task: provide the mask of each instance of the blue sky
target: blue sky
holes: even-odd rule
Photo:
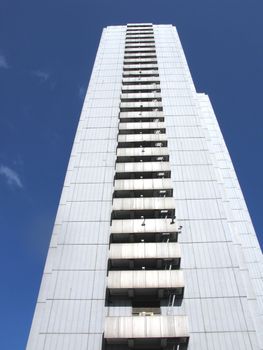
[[[263,217],[261,212],[263,167],[262,157],[263,141],[262,103],[263,59],[262,22],[263,0],[135,0],[131,1],[125,0],[47,0],[43,1],[31,0],[0,0],[0,232],[1,236],[0,257],[1,280],[0,317],[0,348],[4,350],[17,350],[25,347],[34,309],[53,224],[72,143],[101,32],[103,26],[133,22],[171,23],[177,26],[197,90],[208,93],[211,99],[233,160],[254,224],[263,245]]]

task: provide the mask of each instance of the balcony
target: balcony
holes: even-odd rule
[[[134,53],[127,53],[124,55],[124,59],[137,58],[155,58],[156,60],[156,52],[151,53],[153,52],[144,53],[140,52],[141,53],[136,53],[132,52]]]
[[[121,122],[138,121],[136,120],[145,122],[148,121],[152,121],[156,122],[165,120],[164,119],[164,116],[162,111],[138,111],[134,112],[120,112],[119,117],[121,121]]]
[[[175,208],[175,203],[174,198],[169,197],[165,198],[153,197],[151,198],[114,198],[113,201],[112,210],[115,211],[142,211],[147,210],[151,211],[158,210],[174,210]]]
[[[131,99],[129,100],[138,99],[160,99],[161,97],[161,96],[160,92],[143,93],[141,92],[139,93],[122,93],[121,98],[122,100]]]
[[[150,197],[171,197],[173,193],[173,188],[171,179],[167,178],[162,178],[160,179],[133,179],[115,180],[114,187],[114,198]]]
[[[181,228],[178,225],[177,221],[173,219],[169,218],[163,219],[149,219],[139,218],[141,219],[121,220],[112,220],[111,231],[111,243],[140,242],[160,242],[165,241],[176,242],[178,234]]]
[[[144,148],[139,147],[135,148],[117,148],[117,157],[141,157],[141,158],[146,156],[168,156],[169,154],[168,148],[166,147],[148,147]]]
[[[181,266],[180,265],[181,253],[179,244],[170,242],[169,243],[163,242],[158,243],[132,243],[116,244],[112,243],[110,246],[109,257],[109,270],[141,270],[143,269],[148,270],[177,269]]]
[[[156,53],[155,46],[151,47],[133,48],[125,48],[125,53],[124,51],[125,56],[126,54],[141,53],[139,54],[144,53]]]
[[[138,48],[151,47],[155,47],[155,41],[153,40],[149,41],[145,43],[139,42],[138,41],[130,43],[127,39],[125,42],[125,48],[131,48],[136,47],[136,48],[140,47]]]
[[[139,147],[135,148],[117,148],[117,158],[116,162],[118,163],[123,162],[121,163],[134,162],[165,162],[169,161],[169,155],[167,147],[146,147],[144,148]],[[128,151],[131,150],[131,152]]]
[[[148,58],[138,57],[136,58],[128,58],[124,59],[124,67],[125,69],[126,65],[141,65],[139,64],[146,65],[157,65],[157,59],[156,57]]]
[[[132,38],[129,38],[125,40],[125,44],[127,45],[134,44],[151,43],[153,43],[154,45],[155,41],[154,38],[147,38],[143,39],[139,38],[140,39],[134,38],[136,39]]]
[[[162,103],[159,101],[152,100],[154,101],[146,102],[141,101],[139,102],[122,102],[120,103],[120,107],[121,111],[124,109],[131,109],[129,110],[136,109],[149,109],[162,108]]]
[[[119,134],[118,137],[118,147],[125,148],[134,147],[136,143],[138,143],[138,147],[143,147],[144,143],[146,148],[147,146],[151,147],[162,147],[167,146],[167,135],[165,134],[131,134],[125,135]],[[145,143],[150,143],[150,145],[149,145]]]
[[[188,316],[166,316],[156,315],[154,316],[126,316],[106,317],[105,322],[105,327],[104,338],[106,350],[117,349],[128,350],[129,348],[140,349],[160,349],[164,350],[181,349],[188,344],[189,336]],[[174,347],[179,344],[179,347]]]
[[[168,162],[129,162],[127,163],[116,163],[116,168],[115,179],[119,179],[146,178],[165,178],[170,177],[171,173],[170,163]]]
[[[137,29],[127,29],[126,34],[126,36],[131,35],[153,34],[153,28],[139,28]]]
[[[157,64],[151,64],[149,63],[145,64],[135,63],[133,64],[127,65],[127,63],[124,67],[124,73],[129,72],[137,72],[156,71],[154,72],[158,71],[158,67]]]
[[[122,81],[123,85],[141,84],[150,83],[155,83],[160,84],[160,78],[158,77],[146,77],[142,78],[138,77],[131,77],[129,78],[123,78]]]
[[[145,70],[138,68],[137,70],[136,68],[133,70],[124,70],[123,75],[123,77],[145,77],[152,76],[157,77],[159,76],[158,69],[143,69]]]
[[[137,299],[148,298],[168,299],[171,294],[175,295],[177,298],[181,298],[183,294],[184,286],[183,272],[179,270],[127,270],[123,271],[109,271],[107,279],[107,300],[133,298]]]
[[[158,189],[167,190],[171,190],[173,187],[171,179],[167,178],[163,178],[159,179],[133,179],[119,180],[115,180],[114,186],[114,190],[117,191],[126,191],[145,190],[151,190]]]
[[[120,124],[119,122],[119,129],[120,131],[133,130],[147,130],[152,129],[156,130],[161,129],[165,129],[165,123],[163,122],[143,122],[129,123],[125,123],[121,122]]]
[[[167,217],[169,218],[173,218],[175,214],[175,203],[173,198],[169,197],[165,198],[163,197],[146,197],[142,198],[113,198],[112,215],[112,219],[125,219],[140,218],[142,217],[146,219],[151,218],[163,218]]]

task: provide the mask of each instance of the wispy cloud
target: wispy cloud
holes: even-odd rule
[[[5,56],[2,54],[0,54],[0,68],[4,69],[8,69],[9,67],[9,65],[7,61]]]
[[[0,175],[2,175],[5,179],[7,183],[10,187],[14,187],[23,188],[23,185],[21,180],[19,176],[15,171],[8,167],[4,165],[0,165]]]
[[[79,86],[79,90],[78,93],[81,100],[83,100],[85,96],[86,90],[82,85],[80,88]]]
[[[48,81],[50,77],[50,73],[49,73],[45,71],[39,70],[34,70],[36,71],[32,71],[32,74],[36,77],[42,82],[44,82]]]

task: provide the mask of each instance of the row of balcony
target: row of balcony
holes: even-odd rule
[[[166,133],[162,108],[160,85],[152,25],[130,25],[127,29],[121,101],[120,106],[120,117],[111,220],[111,225],[106,296],[106,302],[112,307],[128,302],[132,304],[132,314],[128,317],[118,316],[105,318],[104,346],[106,350],[129,349],[156,349],[179,350],[187,346],[189,336],[187,316],[161,316],[160,300],[170,302],[183,297],[184,285],[183,273],[180,269],[181,253],[177,238],[181,230],[175,218],[175,207]]]

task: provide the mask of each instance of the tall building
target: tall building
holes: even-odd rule
[[[263,289],[262,284],[262,255],[236,175],[208,96],[196,92],[175,27],[169,25],[129,24],[125,26],[108,26],[103,32],[72,150],[54,228],[28,343],[27,350],[109,350],[132,349],[253,350],[263,349],[262,336]]]

